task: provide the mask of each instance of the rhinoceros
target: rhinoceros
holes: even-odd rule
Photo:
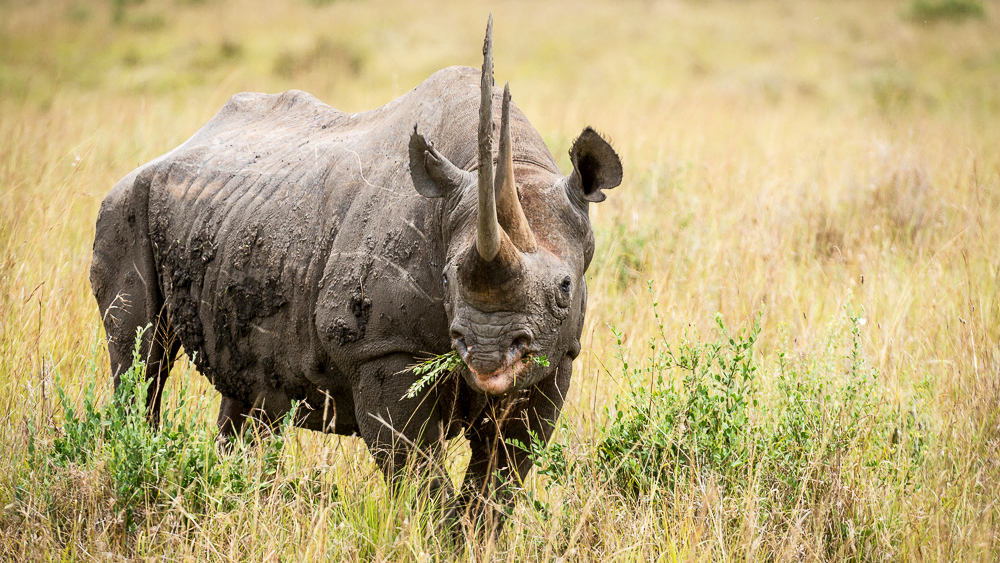
[[[460,490],[441,472],[429,485],[451,502],[450,514],[467,514],[476,523],[514,502],[508,485],[524,477],[532,465],[530,456],[510,443],[549,439],[569,388],[573,361],[578,356],[587,298],[585,276],[595,246],[588,208],[622,181],[622,163],[609,143],[588,126],[570,148],[571,174],[562,174],[542,138],[511,100],[510,91],[493,85],[492,17],[487,25],[482,71],[467,67],[446,67],[386,106],[360,113],[342,113],[304,92],[237,94],[184,144],[125,175],[103,201],[98,215],[90,280],[101,312],[116,386],[130,365],[136,329],[151,325],[141,341],[150,389],[146,407],[152,425],[158,422],[163,385],[181,347],[221,394],[220,436],[232,436],[250,415],[278,421],[299,401],[295,425],[324,432],[361,436],[390,482],[413,453],[436,460],[444,441],[465,433],[472,457]],[[405,395],[418,378],[412,368],[420,358],[452,350],[461,356],[462,370],[411,398]]]

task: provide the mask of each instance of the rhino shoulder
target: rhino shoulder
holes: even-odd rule
[[[244,114],[262,114],[277,111],[302,110],[311,111],[324,110],[329,111],[334,109],[314,96],[304,91],[292,89],[282,93],[272,94],[256,92],[242,92],[232,95],[220,111],[218,116],[226,116]]]
[[[252,124],[267,124],[276,125],[297,122],[319,122],[336,118],[343,113],[308,93],[300,90],[291,90],[278,94],[270,94],[255,92],[242,92],[233,95],[213,118],[201,130],[208,131]]]

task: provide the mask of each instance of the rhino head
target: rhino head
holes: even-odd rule
[[[446,198],[447,261],[442,272],[445,305],[453,348],[469,368],[462,373],[471,389],[495,396],[530,387],[554,372],[564,357],[575,358],[580,350],[580,337],[586,305],[585,273],[595,248],[588,212],[589,203],[605,200],[602,190],[616,187],[622,181],[622,163],[610,144],[588,126],[573,144],[569,154],[574,168],[568,177],[536,165],[514,162],[512,150],[509,84],[503,91],[498,158],[494,174],[492,123],[493,86],[491,17],[487,26],[482,74],[478,132],[478,164],[476,172],[459,169],[414,129],[409,145],[410,167],[417,192],[428,198]]]

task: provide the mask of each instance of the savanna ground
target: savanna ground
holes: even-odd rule
[[[429,3],[366,1],[10,1],[0,3],[0,558],[4,560],[355,560],[817,560],[996,561],[1000,556],[1000,255],[1000,3],[963,1],[707,1]],[[588,276],[590,302],[583,349],[555,441],[523,488],[505,531],[495,542],[452,544],[417,487],[392,498],[360,441],[294,430],[262,447],[219,457],[211,443],[217,394],[184,360],[168,382],[167,431],[146,433],[125,407],[113,407],[99,317],[87,279],[98,203],[121,175],[188,138],[235,92],[302,89],[345,111],[384,105],[442,66],[478,64],[486,14],[495,15],[496,77],[510,81],[515,100],[544,137],[565,172],[569,142],[589,123],[611,137],[626,164],[625,183],[591,211],[599,250]],[[456,441],[448,461],[457,476],[464,452]]]

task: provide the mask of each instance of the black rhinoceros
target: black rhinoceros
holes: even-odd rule
[[[465,432],[473,454],[459,495],[445,476],[430,481],[449,501],[453,515],[467,509],[478,522],[503,482],[523,477],[532,464],[525,453],[509,446],[508,438],[528,443],[531,431],[547,441],[569,388],[573,360],[579,353],[586,303],[585,273],[595,248],[587,207],[621,182],[622,164],[609,143],[587,127],[569,150],[574,171],[563,176],[538,133],[510,100],[509,90],[493,86],[491,20],[487,27],[482,72],[466,67],[445,68],[388,105],[368,112],[343,113],[298,90],[277,95],[235,94],[217,115],[182,145],[126,175],[103,201],[97,223],[90,280],[103,317],[115,383],[129,366],[136,328],[152,325],[141,341],[150,385],[147,408],[152,424],[158,421],[162,388],[180,346],[223,396],[218,422],[223,436],[239,430],[248,415],[279,420],[296,400],[302,402],[295,424],[315,430],[361,436],[390,479],[416,447],[434,458],[444,440]],[[417,377],[411,368],[420,357],[456,350],[465,364],[460,377],[443,380],[414,398],[403,398]],[[493,138],[498,131],[500,145],[494,155]],[[497,506],[513,501],[505,493]]]

